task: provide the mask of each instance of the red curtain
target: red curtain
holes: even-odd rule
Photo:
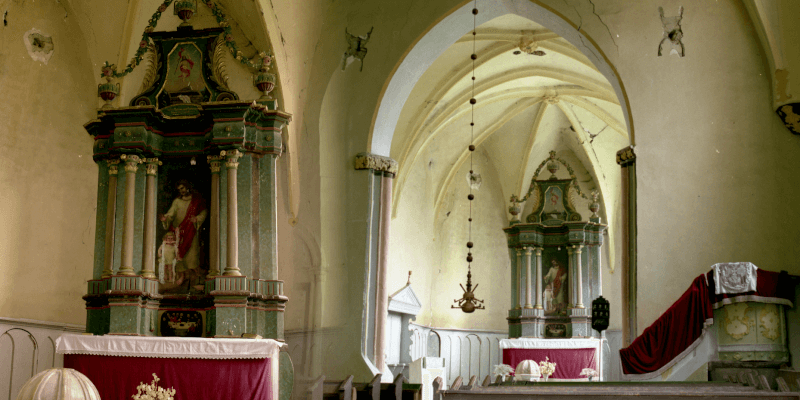
[[[509,365],[515,369],[518,364],[524,360],[532,360],[538,363],[545,360],[547,356],[550,362],[556,362],[556,367],[554,373],[550,378],[559,379],[581,379],[587,377],[579,375],[583,368],[591,368],[599,371],[597,364],[596,348],[588,348],[586,349],[503,349],[503,363]]]
[[[141,383],[149,384],[153,379],[153,372],[159,377],[159,386],[176,389],[175,400],[213,400],[226,399],[249,400],[271,400],[270,359],[245,359],[227,360],[152,358],[65,354],[64,359],[64,367],[74,369],[86,375],[96,386],[102,400],[128,400],[137,392],[136,387]]]
[[[711,296],[705,275],[699,275],[693,282],[689,289],[660,317],[626,348],[620,350],[620,357],[624,374],[642,374],[656,371],[672,360],[686,349],[700,337],[706,320],[713,318]]]

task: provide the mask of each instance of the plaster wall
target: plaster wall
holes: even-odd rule
[[[67,2],[29,1],[5,3],[6,24],[0,27],[0,91],[4,99],[0,104],[0,198],[0,217],[3,221],[0,233],[0,317],[36,319],[64,323],[81,324],[85,323],[83,296],[87,278],[91,276],[94,244],[97,168],[92,159],[92,141],[82,125],[95,116],[96,88],[86,46],[74,15]],[[31,59],[23,41],[23,35],[33,27],[52,37],[54,52],[47,64]]]

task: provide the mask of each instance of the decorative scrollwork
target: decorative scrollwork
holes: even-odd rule
[[[152,42],[147,47],[147,67],[143,81],[138,94],[142,94],[153,88],[159,77],[158,71],[161,69],[161,56]]]
[[[210,70],[212,71],[212,79],[219,87],[223,91],[230,91],[228,85],[229,77],[227,73],[227,68],[224,61],[225,47],[225,35],[223,34],[218,37],[215,43],[215,47],[212,56],[212,63],[208,65]]]

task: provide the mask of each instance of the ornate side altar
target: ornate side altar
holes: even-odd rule
[[[533,177],[528,192],[521,198],[512,195],[510,211],[513,216],[510,226],[504,229],[507,236],[512,267],[511,286],[511,305],[508,316],[510,341],[506,349],[522,348],[529,350],[552,348],[551,339],[570,339],[571,348],[592,348],[599,360],[602,351],[595,338],[600,338],[591,328],[590,302],[601,294],[601,248],[606,227],[597,214],[599,207],[597,191],[588,196],[581,191],[571,167],[551,150],[549,157],[540,164]],[[574,204],[579,196],[589,200],[590,217],[585,220]],[[556,174],[560,166],[564,166],[570,175],[570,179],[559,179]],[[545,164],[551,173],[549,179],[539,180],[538,176]],[[529,212],[523,222],[517,216],[524,210]],[[515,345],[513,338],[526,338]],[[584,366],[597,369],[597,364]]]
[[[98,94],[106,103],[85,127],[94,140],[93,157],[99,168],[95,260],[86,296],[87,332],[97,335],[112,349],[137,340],[131,337],[114,339],[107,335],[135,336],[154,346],[148,357],[158,357],[200,339],[205,350],[226,344],[199,338],[247,338],[257,345],[261,337],[283,341],[285,302],[282,281],[278,280],[277,247],[277,196],[276,161],[283,151],[282,130],[292,116],[278,109],[278,103],[269,96],[277,77],[269,71],[273,58],[266,52],[239,49],[234,41],[236,21],[227,17],[213,0],[201,2],[164,0],[150,20],[132,60],[123,70],[106,63],[100,75],[108,81],[98,86]],[[274,353],[255,364],[251,378],[259,381],[280,376],[282,400],[290,398],[294,370],[287,352]],[[127,374],[133,359],[96,360],[86,363],[67,357],[99,386]],[[121,90],[114,80],[125,76],[141,63],[146,65],[141,88],[127,106],[115,107],[112,103]],[[240,100],[229,84],[229,70],[246,83],[249,79],[263,95],[257,100]],[[159,19],[172,3],[183,23],[173,32],[153,32]],[[216,19],[219,28],[195,30],[188,21],[200,5]],[[196,375],[199,367],[211,383],[232,366],[215,359],[185,373]],[[144,360],[139,365],[146,376],[137,379],[150,382],[150,371],[163,363]],[[199,398],[252,398],[247,395],[218,396],[211,391]],[[231,60],[239,70],[224,65]]]

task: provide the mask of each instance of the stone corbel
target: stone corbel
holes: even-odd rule
[[[377,171],[381,171],[389,174],[393,177],[397,174],[399,167],[399,163],[391,158],[368,153],[358,153],[355,158],[355,169],[358,170],[368,169]]]

